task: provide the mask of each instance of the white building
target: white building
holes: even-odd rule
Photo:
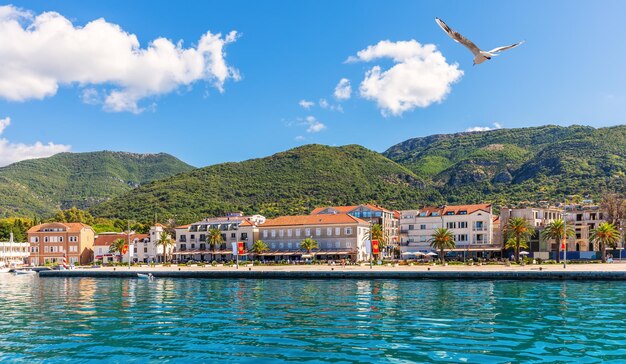
[[[156,244],[165,230],[162,224],[156,224],[150,227],[148,234],[139,234],[132,232],[129,234],[124,232],[120,233],[115,232],[111,233],[101,233],[95,237],[94,248],[95,259],[107,263],[116,261],[128,262],[129,254],[122,255],[118,253],[114,254],[110,252],[110,246],[116,239],[122,239],[126,242],[130,241],[132,248],[132,254],[131,258],[133,262],[152,263],[163,262],[163,247]],[[168,247],[168,256],[170,256],[174,250],[174,246]]]
[[[550,223],[558,219],[563,219],[564,212],[563,209],[555,207],[537,207],[509,208],[503,207],[500,212],[501,229],[504,231],[510,219],[517,217],[526,219],[535,229],[535,233],[531,237],[528,243],[530,252],[534,258],[549,259],[549,252],[558,250],[558,244],[554,241],[543,241],[541,238],[541,231]],[[568,250],[572,250],[568,245]]]
[[[491,204],[470,205],[429,207],[413,210],[401,210],[400,226],[401,242],[401,250],[405,253],[418,252],[425,253],[435,251],[429,244],[436,229],[443,227],[451,230],[454,236],[456,248],[451,251],[472,256],[485,256],[502,251],[502,242],[495,239],[494,228],[494,218]]]
[[[239,227],[241,223],[248,222],[255,224],[263,224],[266,218],[260,215],[245,216],[240,212],[230,213],[222,217],[208,218],[195,223],[177,227],[176,230],[176,248],[174,253],[174,259],[181,261],[193,260],[195,261],[228,260],[232,259],[232,242],[243,242],[247,245],[251,244],[253,237],[249,235],[248,230],[241,230]],[[216,247],[210,246],[207,240],[208,234],[211,229],[218,229],[221,231],[222,243]]]
[[[26,264],[30,255],[30,244],[25,242],[13,242],[13,236],[12,232],[10,238],[8,242],[0,242],[0,267],[7,267]]]

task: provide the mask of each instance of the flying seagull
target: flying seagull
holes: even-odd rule
[[[513,48],[518,46],[524,43],[524,41],[519,42],[511,45],[499,47],[493,49],[487,52],[480,49],[472,42],[456,31],[452,29],[445,23],[439,18],[435,18],[437,23],[452,39],[468,48],[475,56],[473,62],[474,65],[480,64],[487,60],[489,60],[494,56],[499,55],[499,52]]]

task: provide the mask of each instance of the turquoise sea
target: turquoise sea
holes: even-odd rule
[[[612,282],[434,281],[346,280],[231,280],[159,279],[153,282],[131,279],[43,278],[2,274],[0,278],[0,359],[1,363],[162,362],[187,363],[238,362],[360,363],[379,362],[399,363],[420,362],[502,363],[513,362],[626,362],[626,283]]]

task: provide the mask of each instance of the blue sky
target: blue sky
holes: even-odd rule
[[[473,127],[494,127],[494,122],[506,128],[554,124],[584,124],[598,127],[621,124],[626,120],[626,73],[624,69],[626,29],[621,23],[626,6],[623,2],[522,1],[434,2],[410,1],[282,1],[256,2],[242,1],[173,3],[153,1],[117,1],[95,2],[51,1],[42,2],[18,1],[9,3],[36,16],[49,11],[57,12],[80,28],[100,17],[137,37],[143,49],[159,36],[175,42],[183,40],[182,48],[196,47],[203,33],[239,34],[232,42],[224,45],[224,61],[240,76],[225,77],[221,93],[213,81],[199,80],[138,99],[137,104],[143,111],[114,111],[101,103],[85,103],[82,97],[87,88],[101,96],[121,87],[114,82],[60,82],[57,91],[42,98],[27,97],[19,102],[0,97],[0,120],[10,118],[10,124],[0,131],[6,154],[16,151],[5,146],[41,142],[67,146],[72,151],[117,150],[135,152],[168,152],[195,166],[260,157],[308,143],[339,145],[356,143],[380,152],[394,144],[413,137],[463,131]],[[370,69],[378,65],[383,72],[396,64],[388,57],[358,62],[345,62],[351,56],[386,39],[393,43],[414,40],[423,45],[434,44],[448,65],[464,73],[449,85],[450,91],[438,101],[395,114],[381,109],[374,99],[365,99],[358,89]],[[436,16],[486,50],[526,39],[526,43],[474,68],[471,53],[446,35],[433,21]],[[349,79],[353,93],[348,100],[337,100],[332,93],[341,78]],[[308,110],[298,104],[302,99],[316,103]],[[0,45],[0,62],[11,56]],[[37,62],[39,76],[48,69]],[[321,108],[320,99],[328,100],[329,107]],[[77,67],[68,56],[68,68]],[[311,125],[324,125],[307,132]]]

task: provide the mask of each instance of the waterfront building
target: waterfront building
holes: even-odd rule
[[[222,217],[208,218],[195,223],[176,227],[176,247],[173,254],[175,260],[182,261],[192,260],[197,261],[220,260],[233,260],[232,247],[232,242],[244,242],[244,244],[251,244],[253,238],[250,234],[250,229],[240,230],[240,225],[245,222],[256,224],[261,224],[265,222],[266,218],[260,215],[245,216],[240,212],[234,212]],[[221,231],[222,243],[218,246],[210,246],[208,239],[209,230],[218,229]]]
[[[502,207],[500,214],[500,218],[501,230],[505,230],[509,220],[515,217],[521,217],[525,219],[535,228],[535,232],[528,243],[530,252],[534,258],[549,259],[551,251],[558,251],[558,246],[555,240],[545,241],[541,240],[541,232],[547,225],[555,220],[563,218],[564,213],[562,208],[546,206],[547,207],[532,207],[514,208]],[[571,251],[571,249],[568,245],[568,250]]]
[[[259,239],[263,240],[270,250],[258,256],[263,260],[299,260],[308,259],[333,260],[348,259],[354,261],[363,261],[369,259],[367,243],[369,243],[368,238],[370,223],[364,220],[345,213],[338,213],[334,214],[305,215],[293,216],[283,216],[268,220],[263,223],[257,225]],[[301,242],[306,238],[313,238],[319,247],[310,254],[300,248]]]
[[[0,242],[0,267],[8,267],[26,264],[28,264],[28,259],[30,255],[30,244],[27,242],[14,242],[13,238],[13,234],[11,232],[9,242]]]
[[[130,241],[133,253],[132,256],[132,262],[153,263],[158,263],[163,262],[164,258],[163,254],[164,248],[156,243],[166,231],[164,225],[160,224],[156,224],[152,226],[147,234],[138,234],[132,231],[130,235],[126,232],[116,233],[118,232],[102,233],[96,236],[94,246],[95,260],[100,260],[104,263],[108,263],[114,261],[128,262],[128,254],[123,255],[118,252],[114,253],[110,253],[110,246],[116,239],[122,239],[126,242]],[[167,248],[168,257],[174,250],[173,246]]]
[[[401,211],[400,226],[401,248],[403,253],[408,254],[416,252],[425,253],[433,251],[430,245],[430,241],[437,228],[443,227],[449,229],[454,235],[456,248],[451,250],[454,255],[489,257],[501,252],[502,248],[502,242],[499,233],[495,233],[495,227],[500,225],[500,221],[493,213],[491,204],[476,204],[468,205],[429,207],[418,209]]]
[[[313,210],[310,215],[335,214],[347,214],[365,221],[373,225],[378,224],[382,226],[386,242],[386,247],[384,250],[384,256],[394,256],[393,251],[399,251],[399,212],[386,209],[380,206],[368,204],[361,204],[363,205],[347,206],[320,207]]]
[[[575,231],[575,236],[568,239],[568,251],[591,252],[599,251],[599,246],[590,240],[591,231],[607,220],[607,212],[597,205],[589,204],[583,205],[578,204],[574,205],[564,205],[567,226],[572,226]]]
[[[30,251],[29,264],[34,265],[54,264],[56,263],[61,264],[66,254],[68,264],[80,264],[82,265],[90,263],[93,259],[94,230],[88,225],[81,223],[70,223],[52,222],[37,225],[29,229],[27,234],[31,252]]]

